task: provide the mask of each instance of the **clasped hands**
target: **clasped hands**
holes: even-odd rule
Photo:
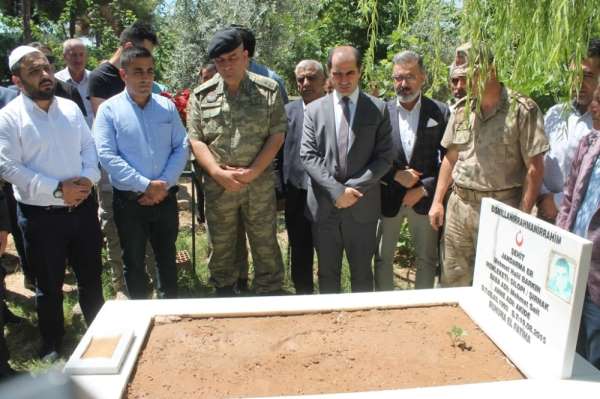
[[[65,204],[69,207],[75,207],[82,203],[89,195],[91,191],[93,184],[88,178],[79,176],[72,178],[68,179],[61,182],[62,186],[63,200]]]
[[[160,180],[152,180],[148,185],[145,191],[137,200],[138,203],[143,206],[152,206],[157,204],[163,201],[167,197],[169,188],[167,182]]]
[[[416,204],[426,195],[426,192],[422,186],[415,186],[419,181],[422,173],[416,170],[412,169],[406,169],[402,170],[399,170],[395,172],[394,180],[407,189],[407,190],[403,198],[402,205],[412,208]]]
[[[219,169],[214,172],[212,176],[226,191],[233,192],[237,192],[243,189],[255,179],[258,177],[258,173],[251,167],[234,167],[226,165],[221,165]]]

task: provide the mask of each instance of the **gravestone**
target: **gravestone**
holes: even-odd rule
[[[525,375],[530,378],[569,378],[572,373],[575,350],[591,255],[591,242],[492,199],[484,199],[482,203],[472,295],[465,309],[474,320]]]

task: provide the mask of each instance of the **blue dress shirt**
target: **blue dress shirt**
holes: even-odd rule
[[[124,91],[103,102],[99,108],[93,127],[93,134],[102,167],[107,171],[112,186],[122,191],[144,192],[152,179],[166,181],[169,187],[176,185],[188,159],[188,145],[186,132],[175,106],[171,100],[153,93],[146,105],[142,108],[133,101],[128,92]]]

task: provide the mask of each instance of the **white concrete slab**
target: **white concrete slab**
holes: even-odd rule
[[[122,396],[146,336],[152,317],[159,315],[186,315],[212,317],[225,316],[245,316],[295,314],[347,310],[356,310],[378,308],[382,309],[415,306],[437,305],[447,303],[458,303],[462,308],[473,297],[472,288],[454,288],[450,289],[420,290],[356,294],[237,298],[217,299],[193,299],[141,301],[108,301],[104,306],[84,336],[92,335],[109,325],[133,329],[135,337],[133,343],[119,374],[113,375],[81,375],[72,377],[82,388],[98,399],[116,399]],[[443,398],[480,399],[484,393],[487,398],[511,395],[515,397],[522,397],[527,394],[537,397],[540,393],[577,392],[591,396],[600,388],[600,372],[585,365],[585,361],[578,357],[571,381],[554,379],[546,380],[529,380],[403,390],[371,392],[351,394],[307,395],[301,397],[306,399],[322,397],[327,398]]]

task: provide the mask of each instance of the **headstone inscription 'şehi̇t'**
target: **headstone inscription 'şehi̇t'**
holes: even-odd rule
[[[529,378],[569,378],[572,372],[575,349],[591,254],[591,242],[492,199],[484,199],[482,203],[473,286],[473,297],[465,308],[468,313],[522,372]]]

